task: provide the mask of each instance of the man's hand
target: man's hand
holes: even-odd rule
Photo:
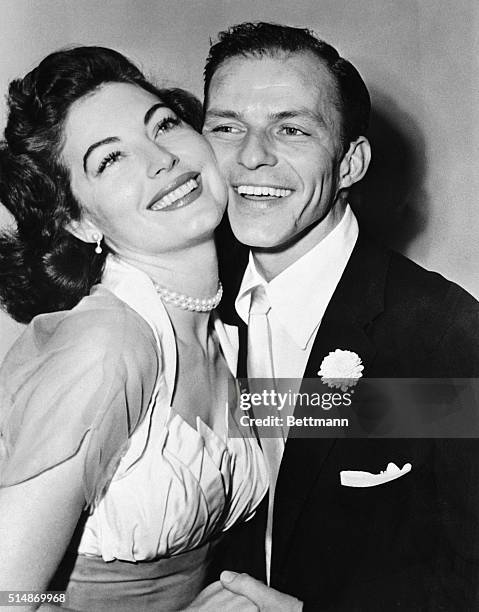
[[[260,608],[246,597],[224,588],[220,581],[211,584],[202,591],[195,599],[183,612],[210,612],[214,611],[229,612],[259,612]]]
[[[240,574],[229,571],[222,571],[220,578],[221,584],[227,589],[233,593],[246,597],[257,605],[257,609],[261,612],[301,612],[303,607],[302,602],[291,596],[282,593],[269,587],[257,580],[244,573]]]

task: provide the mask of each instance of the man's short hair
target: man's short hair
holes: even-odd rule
[[[369,92],[357,69],[348,61],[341,57],[335,48],[318,38],[308,29],[263,22],[244,22],[219,33],[217,42],[211,46],[204,70],[204,90],[205,110],[207,106],[210,82],[217,69],[227,60],[239,56],[266,57],[274,57],[278,54],[303,53],[312,53],[328,68],[336,83],[338,96],[338,109],[342,118],[342,143],[344,147],[367,131],[371,106]]]

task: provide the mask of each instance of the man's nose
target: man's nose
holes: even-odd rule
[[[238,161],[242,165],[251,170],[257,169],[258,167],[265,166],[272,166],[277,163],[277,159],[272,148],[271,143],[269,143],[266,136],[260,133],[249,133],[245,138],[240,149]]]
[[[179,158],[167,148],[154,143],[152,143],[147,152],[148,168],[148,175],[150,178],[154,178],[162,171],[168,172],[177,165]]]

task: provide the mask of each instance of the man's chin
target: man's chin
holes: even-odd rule
[[[271,230],[266,229],[263,231],[257,228],[239,226],[236,224],[231,223],[231,227],[234,235],[239,242],[253,250],[270,251],[281,251],[285,241],[276,237],[271,235]]]

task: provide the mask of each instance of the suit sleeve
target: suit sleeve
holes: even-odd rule
[[[438,570],[444,580],[435,586],[434,598],[446,609],[466,610],[479,609],[479,438],[475,437],[468,438],[442,439],[436,441],[434,466],[440,506],[441,522],[444,527],[442,547],[443,553],[438,561],[441,565]],[[445,331],[440,343],[440,351],[447,363],[447,376],[469,379],[472,406],[466,406],[475,413],[465,417],[471,420],[471,431],[478,432],[474,421],[479,410],[479,304],[461,289],[450,296],[450,312],[454,313],[451,324]]]

